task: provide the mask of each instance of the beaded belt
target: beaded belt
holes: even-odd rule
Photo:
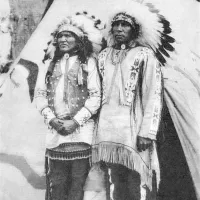
[[[46,155],[45,156],[51,159],[58,160],[69,160],[80,159],[87,158],[91,157],[91,147],[89,144],[85,143],[77,142],[79,143],[65,143],[61,144],[57,147],[51,149],[47,149],[46,151]]]

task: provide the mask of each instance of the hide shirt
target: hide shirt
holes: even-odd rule
[[[51,119],[55,117],[62,119],[68,116],[75,119],[80,125],[72,134],[65,136],[58,134],[55,130],[50,127],[50,131],[46,138],[46,148],[53,148],[58,146],[64,143],[72,143],[83,142],[91,145],[93,136],[94,126],[94,121],[91,117],[96,113],[100,105],[100,101],[101,97],[99,76],[97,70],[96,66],[96,62],[94,58],[89,58],[86,64],[81,64],[79,61],[77,56],[73,56],[66,59],[64,55],[62,59],[46,67],[46,73],[45,70],[41,70],[38,80],[37,85],[35,99],[37,108],[45,118],[45,122],[48,124]],[[52,72],[48,78],[47,68]],[[44,81],[46,78],[46,82]]]

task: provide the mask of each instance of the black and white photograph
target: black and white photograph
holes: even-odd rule
[[[0,200],[200,200],[200,0],[0,0]]]

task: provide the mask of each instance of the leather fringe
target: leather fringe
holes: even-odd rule
[[[151,168],[151,163],[145,163],[140,154],[140,153],[129,147],[121,144],[117,144],[108,142],[104,142],[94,146],[93,145],[92,156],[93,163],[98,163],[96,162],[103,161],[109,163],[121,164],[132,170],[136,171],[140,174],[141,178],[141,182],[142,184],[147,186],[151,191],[152,189],[152,183],[153,171]]]

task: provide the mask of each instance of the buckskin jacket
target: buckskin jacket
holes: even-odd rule
[[[138,172],[141,176],[141,181],[143,186],[146,185],[151,189],[152,171],[155,170],[159,183],[159,167],[155,145],[156,137],[160,121],[162,105],[162,77],[160,65],[151,49],[144,47],[139,46],[131,48],[118,50],[111,47],[107,48],[101,52],[98,59],[99,69],[102,76],[103,100],[100,113],[97,131],[96,133],[93,151],[93,162],[98,162],[101,160],[111,163],[118,163]],[[137,136],[151,139],[153,141],[153,146],[144,151],[140,152],[137,149]]]
[[[45,118],[45,122],[49,128],[49,132],[46,137],[46,148],[50,150],[58,150],[59,147],[63,151],[62,145],[72,146],[71,147],[69,152],[81,150],[81,144],[86,144],[91,145],[93,136],[94,126],[94,121],[92,117],[96,113],[99,108],[101,99],[100,83],[96,65],[96,60],[92,57],[88,59],[87,63],[81,64],[77,56],[68,57],[66,53],[61,59],[56,61],[55,63],[51,61],[44,64],[40,69],[37,82],[35,96],[36,107]],[[62,136],[49,126],[49,121],[55,117],[62,119],[75,119],[80,126],[71,134],[66,136]]]

